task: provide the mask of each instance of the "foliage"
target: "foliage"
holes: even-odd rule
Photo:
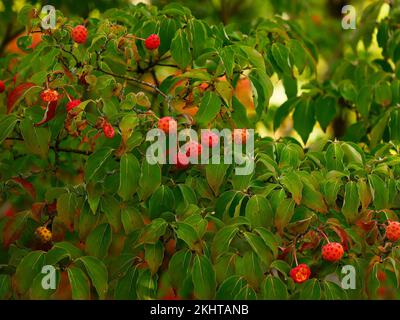
[[[278,17],[258,20],[247,33],[196,19],[187,8],[174,3],[161,8],[141,5],[107,10],[98,18],[88,18],[85,23],[89,36],[85,44],[72,43],[71,28],[83,22],[80,18],[67,17],[57,10],[57,29],[48,31],[39,30],[40,20],[29,5],[22,8],[17,19],[26,23],[28,34],[17,42],[25,54],[8,54],[0,59],[1,73],[6,78],[7,92],[0,97],[0,200],[5,213],[0,219],[0,299],[181,299],[358,299],[399,298],[399,245],[385,239],[386,220],[398,220],[400,164],[397,117],[399,98],[397,1],[387,17],[378,24],[378,43],[384,49],[381,61],[370,61],[355,50],[353,58],[340,63],[330,81],[317,82],[318,48],[305,35],[298,23]],[[235,176],[234,165],[217,164],[193,165],[184,170],[172,165],[150,165],[144,156],[150,143],[145,140],[146,133],[156,126],[158,118],[169,115],[177,119],[179,128],[254,128],[268,121],[268,105],[274,89],[271,79],[276,74],[283,82],[288,100],[276,110],[273,121],[276,129],[292,112],[295,129],[303,141],[288,137],[277,140],[257,134],[255,141],[255,169],[253,175]],[[324,130],[330,125],[342,105],[355,110],[361,119],[345,134],[349,141],[330,141],[318,150],[304,148],[316,121]],[[366,9],[358,37],[368,46],[375,24],[376,12],[384,2],[378,1]],[[337,264],[321,259],[321,248],[328,240],[343,244],[345,255]],[[54,265],[57,271],[57,289],[45,291],[41,285],[43,265]],[[352,265],[356,270],[356,289],[343,290],[340,285],[343,265]],[[290,276],[290,270],[298,263],[310,265],[311,279],[297,285]],[[157,33],[162,41],[157,51],[146,50],[143,39]],[[52,231],[52,241],[43,243],[35,230],[43,225]],[[42,92],[49,88],[59,93],[59,100],[45,103],[41,100]],[[31,49],[31,34],[41,32],[42,41]],[[70,99],[81,99],[81,104],[67,112],[65,107]],[[107,137],[102,132],[105,123],[116,131]]]

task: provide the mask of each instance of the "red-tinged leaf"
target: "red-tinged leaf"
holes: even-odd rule
[[[335,225],[331,225],[330,227],[339,237],[341,241],[341,243],[345,251],[348,252],[349,248],[349,241],[350,239],[346,232],[342,227]]]
[[[299,249],[300,253],[301,252],[308,250],[311,250],[317,248],[319,245],[321,240],[321,236],[319,233],[312,230],[311,230],[304,236],[302,245],[301,246]]]
[[[58,100],[54,101],[53,101],[48,104],[45,112],[43,117],[41,121],[35,124],[36,127],[41,125],[53,119],[56,113],[57,103],[58,105]]]
[[[23,83],[14,88],[8,95],[7,100],[7,113],[10,113],[14,107],[16,103],[20,98],[27,90],[35,85],[34,83],[26,82],[28,83]]]
[[[356,225],[360,228],[366,232],[368,232],[372,230],[376,225],[376,221],[364,221],[360,220],[356,222]]]
[[[36,191],[32,183],[31,183],[25,179],[19,177],[15,177],[11,179],[20,185],[31,195],[33,199],[36,197]]]

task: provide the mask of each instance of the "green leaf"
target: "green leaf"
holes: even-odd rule
[[[282,176],[282,177],[280,181],[283,186],[292,194],[293,199],[298,206],[301,203],[302,195],[303,184],[298,176],[295,171],[291,171]]]
[[[268,275],[265,279],[261,287],[262,289],[262,295],[263,299],[268,300],[287,300],[289,296],[288,294],[288,290],[285,284],[280,278],[270,275]]]
[[[125,232],[125,234],[129,234],[134,231],[137,230],[141,229],[144,225],[142,217],[140,213],[136,208],[132,207],[126,207],[121,209],[121,219]]]
[[[195,117],[195,120],[201,125],[205,125],[214,120],[217,115],[220,111],[222,103],[220,98],[218,95],[211,91],[207,91],[204,95],[200,104],[199,110]]]
[[[392,93],[390,85],[390,83],[386,81],[378,84],[375,88],[375,93],[374,91],[375,97],[375,102],[385,107],[390,105],[392,101]]]
[[[358,94],[356,106],[357,109],[360,114],[365,117],[369,117],[368,116],[373,98],[372,93],[373,95],[373,90],[371,86],[367,85],[368,86],[363,86],[360,90]]]
[[[175,207],[175,200],[174,195],[171,189],[168,186],[162,185],[158,187],[152,195],[149,201],[149,215],[151,219],[159,217],[163,213],[168,211],[172,211]]]
[[[357,184],[358,192],[361,204],[363,209],[367,209],[369,205],[372,201],[372,196],[369,185],[367,183],[365,180],[366,179],[359,179],[357,182]]]
[[[98,226],[89,234],[86,240],[85,250],[89,255],[94,256],[98,258],[103,259],[108,255],[108,251],[110,247],[112,240],[112,233],[110,225],[107,223]]]
[[[206,178],[209,185],[213,191],[215,195],[219,195],[219,190],[224,180],[227,170],[230,166],[223,163],[219,163],[221,164],[210,164],[206,165]]]
[[[8,115],[0,115],[0,144],[11,134],[18,120],[16,116],[12,114]]]
[[[138,277],[138,273],[136,268],[132,267],[127,272],[122,278],[118,279],[114,292],[114,299],[119,300],[134,300],[137,298],[136,291],[136,285]]]
[[[216,299],[219,300],[231,300],[235,299],[235,296],[238,295],[242,288],[246,285],[246,281],[240,276],[236,275],[234,275],[225,279],[220,285],[216,294]]]
[[[344,299],[346,295],[344,290],[338,285],[337,284],[330,281],[323,281],[322,284],[323,288],[324,298],[327,300],[342,300]]]
[[[141,175],[139,181],[139,192],[141,200],[145,200],[161,185],[161,169],[158,164],[152,165],[147,162],[147,160],[142,161]]]
[[[45,252],[43,251],[34,251],[29,253],[23,258],[19,264],[16,269],[15,276],[16,289],[20,294],[24,294],[30,287],[34,278],[41,270],[43,266],[44,262]]]
[[[321,287],[319,282],[318,279],[311,279],[307,281],[306,281],[301,291],[300,292],[300,299],[307,300],[317,300],[321,299]]]
[[[181,29],[176,32],[175,36],[172,41],[171,46],[171,53],[172,57],[181,69],[185,69],[191,61],[190,44],[185,30]]]
[[[245,238],[253,250],[257,255],[260,260],[264,262],[268,267],[272,261],[272,255],[268,247],[260,236],[257,235],[249,232],[245,232],[244,234]]]
[[[199,244],[200,240],[196,231],[190,224],[183,222],[177,222],[176,225],[177,227],[176,232],[176,236],[180,239],[181,239],[188,245],[191,250],[195,250]]]
[[[9,299],[12,295],[12,289],[11,280],[11,276],[6,274],[0,274],[0,298],[1,300],[5,300]]]
[[[315,115],[317,120],[321,126],[321,128],[325,131],[336,115],[336,100],[334,97],[328,96],[323,96],[325,97],[318,98],[315,102]]]
[[[208,299],[213,299],[215,295],[216,287],[216,277],[215,272],[211,263],[209,259],[204,256],[196,255],[194,258],[192,270],[192,277],[194,288],[194,294],[196,298],[201,300]]]
[[[168,270],[168,274],[170,278],[171,283],[173,287],[179,289],[183,287],[187,277],[191,277],[190,270],[190,265],[192,258],[192,253],[188,250],[180,250],[173,255],[170,260]]]
[[[377,175],[375,174],[370,174],[368,177],[369,184],[375,209],[376,210],[386,209],[388,205],[388,193],[386,192],[382,192],[383,190],[387,190],[385,182]]]
[[[282,234],[284,229],[289,223],[294,213],[295,203],[293,199],[283,199],[285,200],[281,201],[276,211],[275,216],[275,225],[279,233]]]
[[[98,150],[88,157],[85,167],[85,178],[86,182],[92,181],[95,177],[97,177],[100,172],[100,171],[104,166],[109,157],[111,156],[113,149],[106,147]]]
[[[296,105],[295,110],[293,114],[294,129],[298,132],[302,139],[305,144],[307,143],[309,136],[312,131],[316,121],[314,113],[314,108],[310,100],[300,100]]]
[[[303,182],[303,187],[302,204],[306,206],[311,209],[321,213],[326,213],[328,210],[327,206],[321,193],[314,188],[311,184],[305,183],[304,184],[304,179]]]
[[[80,269],[76,267],[72,266],[67,269],[69,281],[70,281],[72,292],[72,298],[75,300],[90,300],[90,285],[89,280],[84,272]]]
[[[253,228],[262,226],[265,227],[269,227],[273,225],[273,211],[267,199],[263,197],[258,195],[253,195],[247,203],[245,213],[245,215],[249,220]]]
[[[104,212],[108,222],[111,226],[114,232],[118,232],[121,228],[122,217],[120,205],[120,202],[114,197],[111,195],[107,194],[102,197],[101,202],[101,207],[103,212]]]
[[[373,127],[370,133],[370,142],[371,148],[375,147],[382,139],[384,132],[387,127],[390,114],[389,112],[385,112],[380,118],[376,124]]]
[[[168,224],[167,223],[164,219],[158,218],[156,219],[155,219],[148,225],[144,228],[140,237],[140,241],[139,242],[144,244],[147,243],[155,243],[165,232]]]
[[[163,261],[164,255],[164,247],[160,241],[155,242],[157,243],[151,244],[145,244],[144,249],[145,247],[145,260],[147,263],[152,274],[154,274],[157,272]]]
[[[126,201],[133,196],[133,195],[137,190],[139,182],[140,174],[140,166],[139,162],[136,157],[132,154],[124,154],[120,160],[120,182],[119,186],[118,193],[124,201]]]
[[[93,214],[96,214],[98,206],[100,202],[100,199],[102,195],[103,191],[102,185],[100,184],[96,184],[89,183],[86,187],[88,199],[88,202],[91,210]]]
[[[291,68],[289,56],[289,51],[287,47],[282,44],[278,42],[272,45],[271,50],[272,55],[275,61],[280,69],[283,73],[288,74],[291,72]]]
[[[22,120],[20,124],[20,128],[22,136],[24,140],[27,150],[31,153],[39,156],[43,159],[47,157],[49,148],[50,138],[50,131],[46,128],[39,128],[34,126],[32,120],[26,118],[26,119]]]
[[[273,92],[274,88],[270,79],[264,70],[264,69],[253,69],[249,76],[253,86],[257,90],[252,96],[256,98],[255,101],[257,115],[260,117],[266,109],[268,105]]]
[[[63,223],[69,227],[73,225],[75,213],[76,215],[78,208],[78,202],[77,198],[75,194],[71,192],[69,192],[61,195],[57,200],[57,211],[58,215],[57,216]]]
[[[358,192],[357,183],[352,181],[349,181],[345,186],[345,192],[343,204],[342,211],[343,214],[350,223],[354,223],[357,218],[359,213],[358,210],[360,204],[360,200]]]
[[[341,144],[337,142],[332,142],[327,149],[325,154],[326,166],[327,170],[332,170],[343,171],[344,169],[343,158],[344,160],[344,152],[343,152]]]
[[[108,288],[108,273],[107,269],[105,265],[102,261],[95,257],[87,256],[77,259],[82,262],[100,299],[105,299],[107,294]]]
[[[229,247],[232,240],[235,236],[239,230],[238,226],[236,225],[229,225],[231,226],[226,226],[220,229],[215,235],[212,245],[212,249],[213,257],[216,258],[220,255],[229,251]]]

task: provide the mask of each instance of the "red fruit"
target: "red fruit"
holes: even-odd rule
[[[377,276],[378,280],[382,282],[386,281],[386,279],[387,277],[385,272],[381,270],[380,269],[377,273]]]
[[[311,272],[310,268],[305,264],[301,264],[291,269],[290,273],[290,277],[297,283],[301,283],[309,279]]]
[[[179,151],[174,157],[176,160],[176,162],[175,167],[178,169],[185,169],[189,167],[189,160],[187,156],[183,153]]]
[[[386,238],[390,241],[394,242],[400,239],[400,222],[394,221],[389,221],[387,226],[386,229]]]
[[[160,44],[160,39],[158,35],[154,34],[153,34],[146,38],[145,41],[145,47],[149,50],[154,50],[158,48]]]
[[[3,93],[5,90],[5,82],[1,80],[0,81],[0,93]]]
[[[173,132],[177,130],[177,122],[171,117],[167,116],[167,117],[160,118],[158,122],[158,128],[166,133],[168,133]]]
[[[111,138],[110,139],[114,137],[115,131],[113,127],[110,123],[106,122],[102,127],[104,134],[107,138]]]
[[[88,34],[87,28],[82,25],[78,25],[72,29],[71,34],[72,39],[77,43],[81,44],[86,42]]]
[[[344,251],[343,246],[339,243],[335,242],[332,242],[327,244],[322,247],[322,256],[324,260],[331,262],[335,262],[339,261],[342,257],[344,253]]]
[[[59,93],[56,91],[51,89],[47,89],[42,92],[41,91],[40,98],[45,102],[50,102],[57,101],[59,97]]]
[[[190,141],[186,146],[186,151],[185,153],[187,157],[192,157],[196,158],[201,154],[202,150],[202,145],[194,141]]]
[[[234,143],[238,144],[242,144],[246,143],[246,142],[248,138],[249,134],[247,130],[248,129],[234,129],[233,135],[233,139]]]
[[[73,109],[78,106],[81,102],[79,99],[75,99],[77,100],[72,100],[67,103],[66,108],[67,112],[71,111]]]
[[[202,132],[202,139],[201,137],[202,144],[211,148],[212,148],[218,145],[219,141],[219,136],[211,131],[209,130]]]

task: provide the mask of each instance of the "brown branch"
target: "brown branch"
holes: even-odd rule
[[[160,90],[157,86],[139,79],[127,76],[116,74],[112,72],[109,72],[98,67],[96,70],[104,73],[121,79],[125,79],[125,80],[134,82],[148,87],[151,88],[159,94],[165,99],[168,101],[170,100],[169,96]]]
[[[85,155],[90,155],[92,152],[88,150],[81,150],[77,149],[67,148],[58,147],[58,145],[54,146],[49,146],[49,148],[57,152],[73,153]],[[5,140],[14,141],[24,141],[23,138],[15,137],[10,137],[5,139]]]

